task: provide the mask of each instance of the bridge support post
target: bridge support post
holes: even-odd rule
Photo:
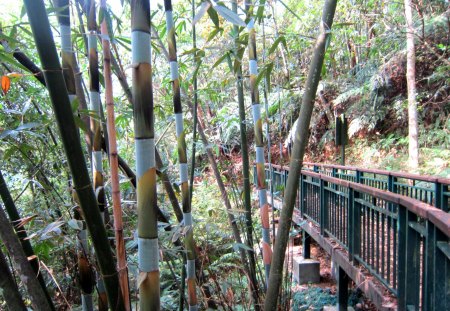
[[[311,246],[311,237],[304,229],[303,231],[302,237],[303,253],[303,258],[308,259],[312,258],[311,257],[311,250],[310,252]]]
[[[357,264],[357,261],[355,257],[360,255],[361,241],[361,212],[360,208],[355,199],[359,198],[359,193],[350,188],[348,198],[348,205],[350,209],[349,218],[348,234],[349,238],[349,259],[354,263],[352,264]]]
[[[349,282],[349,278],[345,271],[339,265],[338,272],[338,310],[341,311],[347,311],[348,309],[348,297],[349,293],[348,288]]]

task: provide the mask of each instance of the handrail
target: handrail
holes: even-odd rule
[[[448,310],[450,299],[447,291],[450,286],[449,270],[450,262],[450,214],[428,204],[401,194],[375,188],[368,185],[331,176],[328,172],[320,173],[302,169],[298,192],[297,208],[301,217],[313,223],[317,226],[321,236],[333,238],[348,254],[348,260],[354,264],[363,266],[396,296],[399,310],[415,309],[430,310]],[[267,167],[268,175],[272,180],[275,197],[278,190],[284,190],[289,172],[289,168],[272,165],[272,170]],[[360,170],[358,174],[369,172]]]
[[[303,170],[308,170],[334,177],[363,184],[380,189],[411,197],[436,207],[446,212],[450,212],[450,179],[436,176],[422,175],[373,169],[358,168],[358,167],[328,164],[306,163],[303,164]],[[276,170],[282,170],[289,171],[289,169],[281,166],[272,164],[272,168]],[[266,167],[270,166],[266,162]]]

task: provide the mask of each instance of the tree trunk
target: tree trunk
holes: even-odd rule
[[[2,276],[0,279],[0,287],[3,292],[2,294],[6,302],[7,310],[14,311],[28,311],[22,299],[22,297],[16,284],[7,262],[0,246],[0,275]]]
[[[15,233],[13,228],[9,222],[3,208],[0,208],[0,238],[3,242],[13,260],[15,268],[18,273],[20,278],[28,293],[34,309],[44,311],[53,309],[47,300],[45,293],[38,281],[32,268],[28,261],[27,257],[24,252],[19,240]]]
[[[290,162],[290,171],[287,182],[276,240],[274,247],[274,253],[272,266],[270,274],[264,307],[264,311],[277,310],[278,297],[283,275],[283,267],[286,249],[289,237],[294,206],[295,205],[300,173],[303,161],[303,158],[309,135],[308,131],[315,99],[317,89],[326,49],[326,42],[331,32],[331,28],[335,11],[336,10],[337,0],[326,0],[324,7],[320,24],[320,33],[317,39],[311,64],[309,70],[300,112],[299,121],[296,132],[293,149]]]
[[[38,259],[35,255],[26,231],[23,225],[20,225],[21,217],[18,211],[12,198],[3,176],[0,169],[0,195],[3,201],[5,208],[10,220],[13,224],[17,224],[15,228],[18,237],[22,246],[23,250],[25,254],[29,260],[30,264],[33,269],[38,280],[45,294],[45,296],[54,311],[53,303],[49,294],[48,293],[43,275],[39,272],[39,264]]]
[[[418,122],[417,107],[416,94],[415,69],[415,61],[416,57],[415,55],[414,36],[415,32],[413,23],[412,4],[412,0],[405,0],[405,10],[407,38],[407,70],[406,74],[408,94],[408,123],[409,157],[408,161],[410,169],[413,173],[417,171],[419,163],[418,127]]]

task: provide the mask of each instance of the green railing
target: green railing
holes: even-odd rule
[[[307,170],[346,180],[363,184],[383,190],[387,190],[391,192],[411,197],[431,205],[448,212],[450,200],[450,179],[433,176],[427,176],[397,172],[370,169],[366,169],[355,167],[326,164],[308,163],[304,163],[304,170]]]
[[[399,310],[450,310],[450,214],[418,200],[430,201],[435,204],[439,202],[436,190],[426,188],[426,195],[416,199],[379,189],[388,189],[391,182],[398,186],[394,190],[405,186],[400,179],[409,179],[413,185],[419,181],[438,182],[446,187],[447,191],[441,193],[448,206],[448,183],[428,177],[402,174],[377,172],[351,168],[347,170],[342,167],[330,167],[339,170],[333,174],[328,171],[319,174],[313,170],[303,170],[300,177],[297,205],[301,217],[314,223],[322,236],[332,238],[344,249],[348,252],[348,259],[355,265],[362,265],[392,293],[397,296]],[[274,165],[267,168],[266,175],[272,179],[274,197],[281,197],[290,169]],[[411,190],[419,187],[409,185],[407,195],[411,195]],[[352,182],[359,178],[360,183]],[[371,177],[366,174],[378,175]]]

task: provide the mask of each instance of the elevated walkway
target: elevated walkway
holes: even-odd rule
[[[450,192],[450,179],[376,170],[370,170],[343,166],[306,163],[300,176],[297,200],[293,221],[303,229],[304,256],[308,257],[310,238],[314,239],[325,250],[329,253],[338,270],[339,304],[346,311],[347,297],[347,283],[350,277],[380,310],[450,310],[450,216],[449,212]],[[266,164],[266,176],[272,180],[269,191],[274,199],[281,202],[290,168]]]

